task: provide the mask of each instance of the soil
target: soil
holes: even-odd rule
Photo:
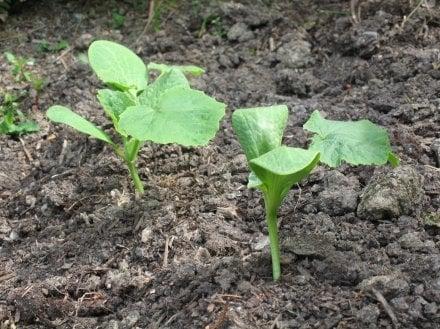
[[[140,2],[58,1],[29,1],[0,25],[0,50],[36,59],[32,70],[44,76],[47,82],[37,102],[31,92],[20,102],[21,109],[39,122],[42,131],[19,138],[0,137],[0,328],[212,328],[440,328],[440,240],[438,222],[440,203],[439,151],[440,147],[440,7],[427,0],[414,11],[417,1],[387,0],[362,2],[359,24],[352,21],[349,1],[323,0],[223,2],[207,1],[177,2],[162,12],[162,19],[153,21],[154,30],[143,33],[147,12]],[[140,174],[147,187],[144,197],[136,199],[125,167],[105,145],[63,126],[49,124],[43,114],[52,103],[66,105],[104,127],[110,128],[94,96],[101,85],[83,59],[92,39],[111,39],[131,47],[147,62],[194,64],[207,68],[205,76],[191,80],[194,86],[228,104],[228,112],[216,137],[207,147],[192,149],[171,145],[145,145],[139,160]],[[335,170],[322,166],[289,194],[280,211],[283,280],[273,283],[261,193],[246,189],[247,164],[231,129],[230,116],[235,108],[286,103],[291,111],[284,143],[305,148],[309,137],[301,127],[315,108],[331,119],[368,119],[387,128],[402,165],[401,169],[343,166]],[[28,88],[12,79],[9,65],[0,58],[0,90],[16,91]],[[55,53],[37,51],[39,40],[57,41],[68,40],[69,49]],[[117,30],[111,17],[115,9],[125,16],[124,26]],[[369,201],[372,194],[382,193],[385,205]]]

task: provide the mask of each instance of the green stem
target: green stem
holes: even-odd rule
[[[280,255],[280,250],[278,234],[277,217],[276,213],[278,208],[270,204],[267,196],[265,196],[266,215],[266,219],[268,227],[270,245],[272,262],[272,268],[273,280],[276,281],[280,278],[281,274]]]
[[[126,140],[124,140],[124,149],[117,145],[113,145],[116,154],[125,162],[127,166],[135,188],[141,196],[144,192],[143,184],[139,176],[136,165],[136,155],[139,150],[140,146],[140,142],[137,141],[132,148],[128,149],[127,146],[128,144]]]
[[[130,173],[130,175],[134,184],[135,188],[141,195],[144,193],[144,189],[143,184],[140,178],[137,170],[136,165],[134,161],[128,162],[130,161],[126,161],[126,163]]]

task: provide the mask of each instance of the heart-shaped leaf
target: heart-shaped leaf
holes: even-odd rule
[[[399,165],[399,160],[392,152],[388,135],[385,129],[374,124],[368,120],[352,121],[344,122],[324,119],[318,111],[314,111],[309,119],[304,125],[303,128],[316,134],[312,137],[312,142],[309,149],[321,153],[321,162],[333,167],[337,167],[344,161],[353,165],[383,165],[388,161],[394,166]]]
[[[232,116],[232,124],[235,132],[248,160],[249,161],[266,153],[281,145],[284,130],[287,122],[288,114],[288,108],[284,105],[278,105],[280,106],[260,107],[256,108],[240,109],[235,110]]]
[[[164,144],[171,143],[177,143],[186,146],[195,146],[207,144],[215,135],[219,128],[219,120],[223,117],[225,110],[225,105],[206,95],[203,92],[190,89],[185,86],[177,86],[167,89],[162,93],[160,93],[155,101],[149,100],[147,105],[134,106],[127,109],[120,117],[119,126],[129,135],[141,141],[149,140],[155,142]]]
[[[177,86],[181,87],[185,89],[190,89],[189,83],[184,74],[178,70],[174,69],[170,69],[159,77],[144,91],[138,97],[140,105],[144,105],[152,108],[156,107],[158,102],[161,100],[165,92],[170,89]]]
[[[287,193],[293,185],[299,182],[309,174],[315,167],[318,163],[319,159],[319,152],[297,148],[284,146],[280,146],[266,153],[261,156],[250,161],[250,165],[253,171],[263,184],[258,187],[268,194],[270,201],[276,203],[271,206],[277,208]]]
[[[137,104],[130,93],[107,89],[103,89],[98,91],[98,95],[97,96],[99,101],[103,107],[105,112],[111,119],[115,127],[115,129],[119,131],[118,126],[119,116],[129,107]]]

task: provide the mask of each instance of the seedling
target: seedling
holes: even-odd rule
[[[28,67],[34,65],[34,64],[33,60],[24,58],[25,57],[16,56],[13,54],[9,52],[5,52],[5,56],[7,60],[12,66],[11,72],[17,82],[26,82],[30,81],[30,71],[28,71]]]
[[[125,20],[125,16],[118,11],[119,10],[114,10],[112,13],[112,24],[114,29],[120,29],[124,26]]]
[[[65,40],[61,40],[57,42],[53,43],[52,43],[46,40],[41,40],[38,44],[38,51],[43,52],[49,52],[56,53],[60,51],[68,48],[69,46],[68,42]]]
[[[188,80],[183,73],[200,73],[202,69],[191,66],[169,66],[151,63],[147,68],[139,57],[126,47],[110,41],[96,41],[91,44],[88,52],[90,65],[97,75],[109,88],[99,90],[97,96],[107,116],[111,119],[116,133],[119,137],[120,143],[114,142],[110,136],[91,122],[62,106],[52,106],[47,112],[48,118],[54,122],[66,124],[81,132],[108,143],[127,166],[136,190],[141,194],[145,191],[137,171],[136,164],[137,155],[144,142],[150,141],[162,144],[175,143],[185,146],[195,146],[206,145],[215,135],[219,127],[219,121],[224,116],[225,105],[197,90],[191,89]],[[149,83],[147,74],[151,70],[159,70],[160,74],[153,82]]]
[[[39,127],[37,123],[33,121],[27,119],[23,113],[18,109],[18,101],[17,97],[11,94],[5,94],[3,98],[4,98],[0,106],[0,134],[17,135],[21,135],[38,131]]]
[[[243,149],[248,161],[251,171],[248,184],[248,188],[257,188],[263,193],[270,244],[272,261],[273,279],[278,280],[281,274],[277,219],[277,211],[286,195],[293,186],[309,175],[312,170],[321,162],[331,167],[338,167],[343,161],[355,165],[382,165],[390,162],[392,166],[397,166],[399,162],[398,158],[392,153],[388,136],[386,130],[366,120],[344,122],[323,119],[319,112],[315,111],[304,125],[305,129],[313,133],[312,142],[308,149],[295,148],[282,145],[282,139],[288,116],[288,110],[285,105],[276,106],[245,109],[239,109],[234,112],[232,118],[233,128]]]

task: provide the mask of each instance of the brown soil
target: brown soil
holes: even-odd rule
[[[325,0],[276,1],[220,2],[188,1],[163,12],[159,31],[143,33],[147,12],[129,1],[29,1],[0,26],[0,50],[36,59],[33,70],[44,76],[47,82],[36,107],[31,94],[21,102],[21,109],[40,122],[41,132],[17,139],[0,136],[0,328],[22,328],[341,328],[440,328],[440,230],[422,224],[424,213],[438,214],[440,203],[440,175],[434,146],[440,137],[440,9],[427,0],[402,26],[403,20],[416,5],[416,1],[391,0],[363,2],[360,23],[354,24],[350,18],[349,1]],[[326,195],[336,189],[333,177],[352,185],[355,200],[372,177],[391,170],[344,166],[335,171],[322,167],[289,195],[280,212],[283,247],[283,279],[272,283],[269,253],[263,239],[267,233],[260,193],[246,189],[247,169],[245,159],[231,129],[230,114],[235,108],[286,103],[291,111],[284,143],[306,147],[308,135],[300,128],[315,108],[331,119],[369,119],[389,129],[395,153],[425,178],[419,212],[379,221],[360,219],[355,210],[326,204]],[[145,61],[201,65],[208,72],[191,83],[230,106],[216,139],[206,148],[189,149],[172,145],[145,145],[138,163],[147,194],[136,201],[125,167],[106,146],[68,128],[49,124],[43,114],[51,104],[66,104],[105,128],[109,126],[94,96],[100,85],[88,66],[79,59],[92,39],[113,39],[135,49]],[[0,58],[0,91],[28,88],[12,80],[9,64]],[[55,54],[37,51],[38,40],[56,41],[67,39],[71,48]],[[126,16],[122,29],[114,29],[111,16],[115,8]],[[362,283],[385,276],[382,285],[367,290]],[[407,241],[416,235],[422,244],[417,247]],[[292,246],[292,241],[302,241],[307,250]],[[298,59],[292,63],[291,50],[298,50]]]

